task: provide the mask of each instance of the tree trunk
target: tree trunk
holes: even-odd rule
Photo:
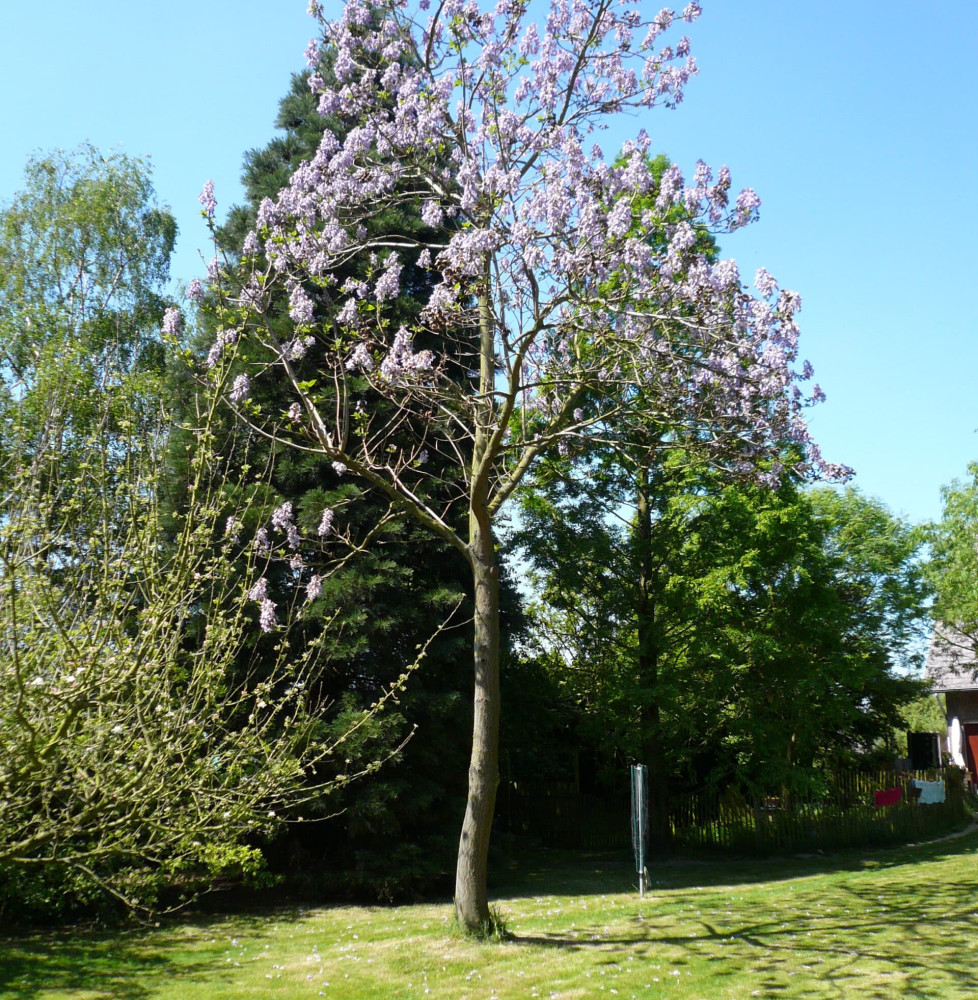
[[[636,542],[639,573],[636,613],[638,652],[639,689],[644,694],[640,714],[644,762],[648,769],[650,801],[649,826],[651,846],[659,852],[667,851],[672,847],[668,811],[668,786],[662,749],[660,708],[658,692],[659,640],[656,621],[657,573],[652,550],[652,502],[649,469],[640,465],[636,474]]]
[[[500,694],[499,663],[499,566],[489,509],[489,482],[494,457],[490,452],[495,416],[493,398],[495,371],[494,330],[489,302],[490,275],[487,258],[478,302],[480,333],[479,409],[475,429],[470,485],[468,558],[474,578],[474,675],[473,728],[466,809],[461,832],[456,873],[455,906],[459,925],[472,932],[489,926],[487,874],[488,852],[498,781]]]
[[[473,726],[466,809],[460,837],[456,874],[455,903],[457,919],[462,927],[471,931],[486,927],[489,917],[487,877],[488,850],[498,783],[498,757],[500,702],[499,657],[499,576],[493,536],[472,516],[470,530],[470,562],[472,567],[475,597],[474,620],[474,677]]]

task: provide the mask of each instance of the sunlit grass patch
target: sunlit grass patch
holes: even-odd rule
[[[766,862],[666,863],[652,870],[652,891],[641,900],[631,888],[627,858],[594,869],[595,859],[548,868],[528,863],[510,892],[501,891],[497,907],[513,938],[496,944],[469,940],[453,932],[450,905],[323,908],[171,924],[159,929],[111,934],[63,932],[0,942],[0,997],[16,1000],[228,1000],[331,997],[335,1000],[494,1000],[599,997],[739,1000],[756,996],[821,998],[906,996],[942,998],[971,996],[978,924],[978,838],[973,834],[955,841],[905,850]]]

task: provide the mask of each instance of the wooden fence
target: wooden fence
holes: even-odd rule
[[[820,794],[750,798],[731,792],[683,796],[671,803],[670,816],[673,843],[680,847],[725,849],[739,853],[769,854],[787,851],[827,849],[900,842],[940,835],[958,825],[966,816],[960,779],[957,772],[902,773],[886,772],[845,772],[832,777]],[[913,778],[945,781],[945,803],[919,805],[914,796]],[[876,792],[899,787],[901,800],[893,805],[876,806]]]
[[[668,807],[669,827],[674,848],[708,849],[761,855],[903,842],[937,836],[958,826],[966,817],[959,771],[899,773],[883,772],[842,772],[829,779],[820,794],[752,797],[730,790],[674,796]],[[512,832],[537,837],[547,846],[588,849],[625,849],[631,846],[629,798],[580,794],[571,786],[543,785],[530,787],[501,787],[497,823]],[[918,805],[913,791],[913,778],[945,781],[946,802]],[[900,787],[901,800],[892,806],[874,805],[875,792]]]

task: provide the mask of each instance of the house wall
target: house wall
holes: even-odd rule
[[[972,722],[978,723],[978,690],[972,691],[950,691],[946,693],[946,703],[947,717],[949,721],[956,716],[962,724]]]

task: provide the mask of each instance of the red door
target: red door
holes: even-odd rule
[[[978,723],[967,723],[962,726],[967,767],[971,774],[973,781],[978,781],[978,769],[976,769],[976,763],[978,763]]]

